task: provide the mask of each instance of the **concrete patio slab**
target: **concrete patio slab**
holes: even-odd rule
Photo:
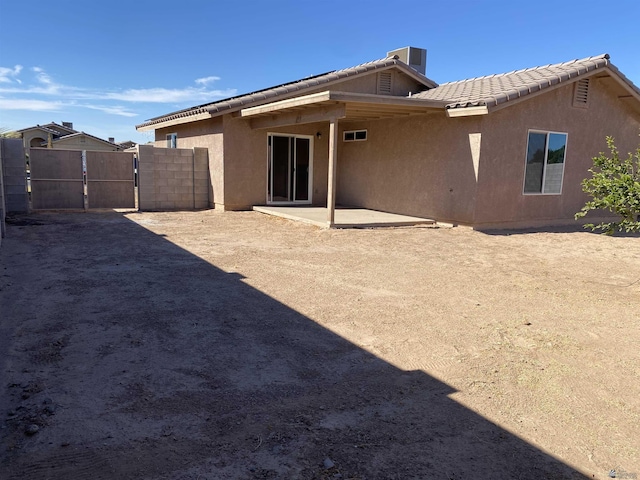
[[[327,208],[323,207],[295,206],[253,206],[254,211],[311,224],[325,228],[362,228],[385,227],[411,226],[423,224],[436,224],[435,220],[417,217],[395,214],[360,208],[337,207],[335,211],[335,223],[330,226],[327,220],[328,215]]]

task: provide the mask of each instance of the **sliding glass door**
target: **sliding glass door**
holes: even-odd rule
[[[312,171],[312,136],[277,134],[268,134],[268,175],[267,204],[311,203]]]

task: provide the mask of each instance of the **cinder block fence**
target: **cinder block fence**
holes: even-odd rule
[[[139,145],[138,150],[138,180],[139,210],[176,210],[203,209],[209,207],[209,187],[208,150],[204,148],[183,149],[165,148],[158,148],[151,145]]]

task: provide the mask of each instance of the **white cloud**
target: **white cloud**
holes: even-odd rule
[[[0,87],[0,93],[21,94],[49,95],[50,96],[57,95],[57,96],[65,94],[60,91],[59,87],[55,85],[44,86],[46,87],[40,86],[11,87]]]
[[[214,76],[210,76],[206,77],[195,79],[195,83],[201,85],[205,86],[218,80],[220,80],[220,77]]]
[[[195,104],[210,102],[223,98],[236,95],[237,90],[233,89],[208,89],[206,85],[220,79],[218,77],[212,76],[196,79],[196,83],[201,86],[172,89],[162,88],[130,89],[119,91],[102,91],[94,89],[76,87],[57,83],[41,67],[32,67],[31,71],[35,73],[35,82],[29,85],[21,86],[0,86],[0,94],[54,96],[61,100],[88,100],[113,101],[137,103]],[[17,75],[23,67],[15,66],[17,68],[0,70],[0,82],[11,83],[9,76]],[[133,114],[117,107],[113,107],[109,113],[120,115],[133,115]]]
[[[51,85],[54,83],[53,82],[51,78],[42,68],[38,67],[34,67],[33,66],[32,71],[36,73],[36,77],[39,82],[46,85]]]
[[[206,102],[235,95],[236,89],[218,90],[210,90],[198,88],[188,87],[183,89],[149,88],[151,89],[130,89],[119,92],[106,92],[99,97],[93,97],[92,93],[82,94],[85,98],[99,98],[130,102],[163,103],[199,103]]]
[[[12,68],[0,67],[0,114],[4,112],[2,121],[9,126],[13,118],[24,123],[39,123],[44,112],[59,112],[58,115],[75,115],[75,119],[84,118],[94,118],[95,125],[106,125],[113,123],[134,132],[135,117],[158,115],[157,110],[175,110],[193,105],[208,103],[238,94],[235,89],[217,89],[211,88],[220,77],[210,76],[196,79],[193,84],[180,88],[165,88],[161,87],[149,88],[108,89],[84,87],[59,83],[56,79],[56,75],[51,75],[41,67],[24,67],[17,65]],[[99,128],[90,129],[91,133],[97,135],[111,136],[115,133],[112,127],[108,130]],[[138,138],[139,134],[128,134],[122,133],[123,137],[132,136]],[[25,125],[17,126],[11,128],[21,128]]]
[[[64,103],[56,101],[51,102],[51,101],[28,99],[12,99],[0,98],[0,109],[9,110],[13,110],[46,111],[61,111],[66,105]]]
[[[110,114],[127,117],[133,117],[138,116],[138,114],[130,111],[121,106],[113,106],[113,107],[97,105],[83,104],[78,104],[77,106],[100,111]]]
[[[13,83],[14,80],[16,82],[21,84],[21,80],[17,78],[23,68],[21,65],[17,65],[13,68],[0,67],[0,83]]]

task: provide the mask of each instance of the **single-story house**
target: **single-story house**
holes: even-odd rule
[[[610,62],[609,54],[439,85],[425,76],[426,50],[410,47],[390,52],[386,58],[156,117],[136,127],[140,131],[155,131],[156,147],[208,148],[211,206],[222,210],[239,210],[261,205],[302,205],[327,206],[327,223],[333,224],[335,204],[422,217],[480,228],[514,228],[572,223],[574,215],[586,201],[580,183],[588,174],[594,156],[606,149],[605,136],[613,136],[621,152],[636,150],[640,128],[640,90]]]

